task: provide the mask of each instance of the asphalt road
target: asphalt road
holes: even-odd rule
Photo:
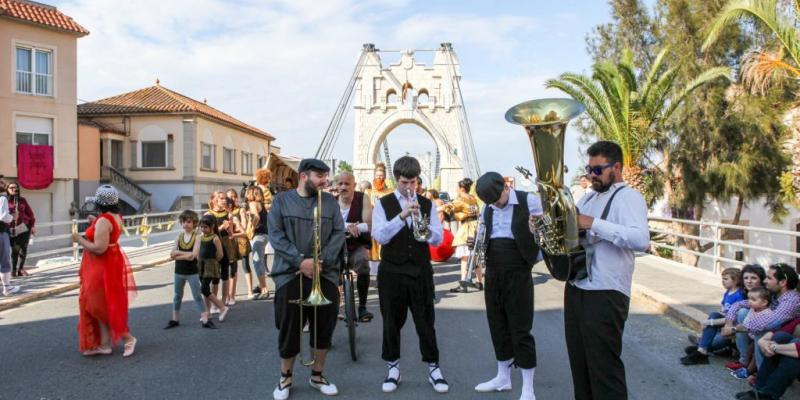
[[[118,348],[112,356],[84,357],[77,352],[77,290],[0,314],[0,399],[270,399],[279,374],[272,301],[238,301],[218,331],[200,329],[197,314],[187,295],[184,301],[182,326],[165,332],[162,328],[170,317],[172,293],[172,264],[136,273],[139,291],[130,311],[130,327],[139,340],[135,356],[124,360]],[[437,327],[443,373],[451,384],[450,394],[435,394],[426,380],[427,369],[421,361],[411,317],[403,331],[402,383],[396,392],[386,396],[380,389],[386,369],[380,358],[381,328],[375,289],[371,292],[370,307],[377,317],[371,322],[358,327],[359,362],[350,361],[344,324],[338,325],[325,374],[339,387],[341,399],[429,399],[434,398],[473,399],[517,399],[521,385],[519,371],[513,373],[514,392],[484,395],[474,392],[472,387],[496,373],[481,292],[453,295],[447,291],[457,278],[457,265],[438,265],[437,270]],[[708,366],[683,367],[678,364],[688,333],[643,305],[634,303],[626,326],[623,355],[631,399],[728,399],[747,385],[730,377],[718,357]],[[536,371],[535,389],[538,399],[572,399],[571,381],[564,340],[562,301],[563,285],[535,271],[535,313],[534,327],[539,365]],[[307,386],[308,369],[296,367],[293,399],[317,399],[325,397]],[[240,278],[240,294],[246,291]]]

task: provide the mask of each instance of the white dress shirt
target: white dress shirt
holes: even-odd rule
[[[581,239],[581,244],[595,246],[591,266],[591,276],[571,283],[584,290],[616,290],[630,297],[632,278],[634,267],[634,251],[643,251],[649,246],[649,233],[646,202],[641,194],[635,190],[627,187],[624,182],[614,183],[605,193],[586,194],[577,205],[581,214],[594,217],[593,224],[587,232],[585,239]],[[600,218],[610,197],[619,187],[623,187],[615,197],[605,221]]]
[[[489,205],[485,205],[480,217],[481,222],[478,237],[483,234],[483,230],[485,226],[485,212],[487,207],[493,208],[492,229],[490,239],[505,238],[514,239],[511,227],[514,206],[519,204],[515,189],[509,192],[509,200],[503,208],[498,208],[493,204]],[[527,204],[530,215],[541,215],[543,210],[540,198],[532,193],[527,193]]]
[[[340,212],[344,221],[344,226],[346,230],[348,228],[346,227],[350,224],[347,220],[349,213],[351,207],[345,208],[347,209],[341,208],[341,203],[340,205]],[[359,233],[364,233],[369,232],[369,228],[368,224],[364,222],[356,223],[356,227],[358,228]]]
[[[0,221],[8,224],[13,221],[13,217],[10,213],[8,205],[8,198],[5,196],[0,196]]]
[[[404,223],[399,214],[388,222],[385,211],[380,200],[375,202],[372,217],[372,237],[378,244],[385,245],[402,229]],[[428,215],[430,222],[429,227],[431,235],[427,242],[433,246],[437,246],[441,243],[443,236],[443,229],[441,223],[436,215],[435,205],[433,203],[431,209],[432,217]],[[399,201],[401,210],[405,207],[409,200],[397,190],[393,194]],[[412,222],[411,217],[406,219],[405,223],[410,229]]]

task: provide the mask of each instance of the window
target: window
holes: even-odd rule
[[[17,144],[51,145],[51,141],[53,130],[53,119],[21,116],[18,116],[15,123],[16,127],[16,138]]]
[[[18,46],[16,49],[16,92],[47,96],[52,96],[53,92],[53,60],[52,51],[27,47]]]
[[[263,156],[258,156],[257,161],[257,168],[259,169],[264,168],[266,167],[267,157]]]
[[[167,166],[166,161],[166,141],[143,141],[141,144],[142,153],[141,160],[141,168],[164,168]]]
[[[235,165],[235,149],[223,148],[223,172],[234,173],[236,172]]]
[[[252,153],[244,152],[242,152],[241,158],[242,162],[242,166],[241,171],[242,174],[249,175],[253,173],[252,168]]]
[[[122,169],[123,145],[123,141],[117,140],[110,140],[111,147],[110,156],[110,163],[113,168],[118,169]]]
[[[214,153],[214,146],[210,144],[201,143],[202,149],[201,158],[202,156],[201,164],[201,168],[203,169],[212,170],[216,168],[214,164],[215,160]]]

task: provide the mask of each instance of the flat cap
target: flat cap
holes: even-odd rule
[[[323,161],[316,159],[312,158],[303,159],[300,163],[298,169],[299,174],[300,173],[311,170],[317,172],[325,173],[330,171],[330,169]]]
[[[499,200],[504,189],[505,183],[502,175],[496,172],[487,172],[478,179],[476,185],[476,192],[479,198],[485,203],[492,204]]]

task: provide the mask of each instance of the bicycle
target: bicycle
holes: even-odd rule
[[[357,323],[358,319],[356,314],[355,291],[355,284],[353,280],[352,271],[349,264],[349,253],[345,244],[343,251],[343,261],[340,279],[343,287],[344,309],[345,307],[344,320],[347,327],[351,359],[357,362],[356,331]]]

